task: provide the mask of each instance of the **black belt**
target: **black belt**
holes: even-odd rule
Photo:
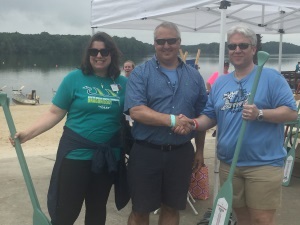
[[[186,142],[182,144],[176,145],[169,145],[171,144],[165,145],[159,145],[155,144],[142,140],[135,140],[136,143],[142,145],[147,146],[151,148],[159,149],[163,151],[171,151],[182,147],[190,143],[190,141]]]

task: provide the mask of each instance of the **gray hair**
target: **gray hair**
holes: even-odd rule
[[[227,41],[229,41],[230,37],[235,34],[237,33],[241,34],[250,40],[251,44],[254,46],[258,45],[257,44],[257,39],[256,35],[254,31],[248,27],[242,24],[238,25],[237,25],[230,28],[227,33]]]
[[[177,38],[181,38],[181,35],[179,30],[176,24],[171,22],[163,22],[157,26],[154,31],[154,40],[156,39],[157,31],[160,27],[166,28],[168,29],[175,30],[176,32]]]

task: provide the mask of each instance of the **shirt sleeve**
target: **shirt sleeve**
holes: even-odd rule
[[[57,91],[52,101],[53,104],[60,108],[68,111],[70,106],[72,102],[73,97],[72,84],[74,81],[75,77],[73,73],[70,73],[65,77],[59,86]]]
[[[127,83],[126,90],[125,98],[124,111],[125,114],[129,115],[129,109],[136,106],[143,105],[147,105],[147,95],[146,91],[147,87],[147,83],[142,73],[142,69],[137,67],[132,71]]]

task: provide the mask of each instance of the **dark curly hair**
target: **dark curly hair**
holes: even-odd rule
[[[113,79],[115,79],[119,76],[121,72],[119,67],[120,61],[121,52],[120,51],[114,42],[111,36],[104,32],[98,32],[92,36],[84,52],[80,68],[85,75],[90,75],[94,73],[94,70],[90,63],[90,57],[88,53],[88,50],[92,45],[95,41],[100,41],[104,43],[106,48],[110,51],[111,61],[111,62],[108,68],[108,73],[107,75]]]

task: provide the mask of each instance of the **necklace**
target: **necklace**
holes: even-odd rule
[[[116,83],[114,78],[110,77],[101,77],[96,75],[96,76],[100,81],[101,88],[104,89],[104,87],[108,85],[109,84],[112,90],[113,91],[117,93],[119,92],[119,87]]]

